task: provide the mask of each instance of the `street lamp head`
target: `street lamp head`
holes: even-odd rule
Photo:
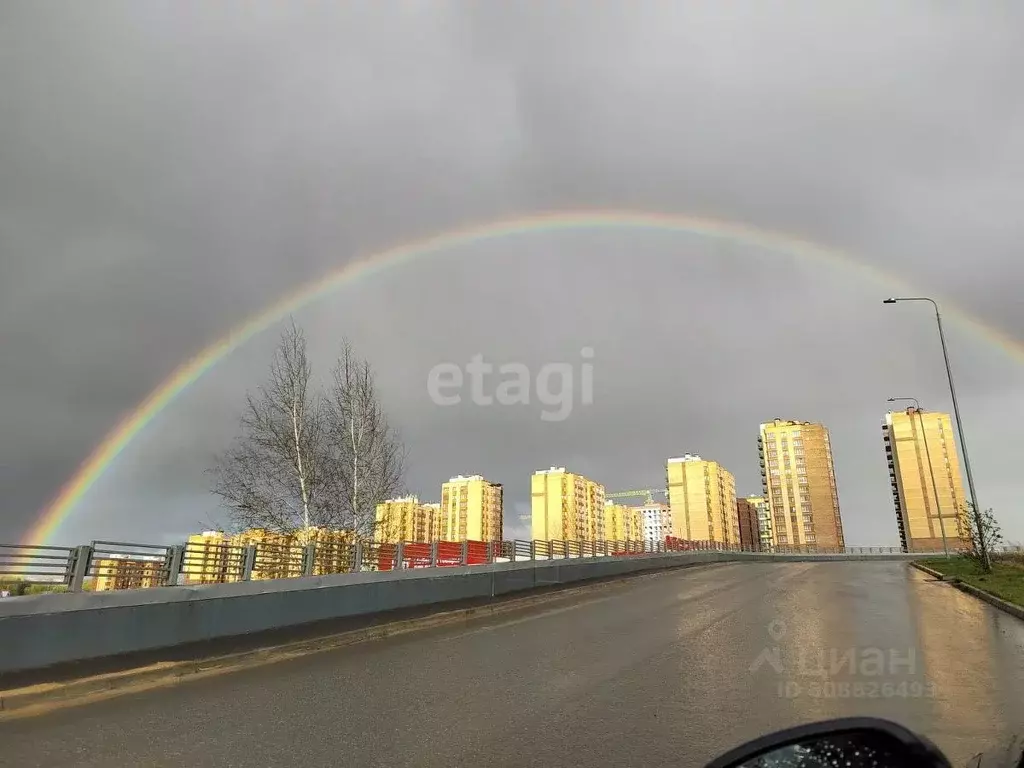
[[[893,304],[897,303],[897,299],[895,298],[891,298],[891,297],[884,300],[883,299],[883,304]]]

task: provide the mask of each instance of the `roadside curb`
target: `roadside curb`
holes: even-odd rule
[[[952,581],[952,583],[956,588],[981,600],[1019,619],[1024,620],[1024,608],[1004,600],[988,592],[958,580]]]
[[[1024,620],[1024,608],[1002,599],[991,593],[964,582],[957,577],[944,575],[928,567],[912,561],[911,565],[918,569],[943,581],[966,593],[991,605],[1019,619]]]
[[[924,565],[915,561],[911,561],[911,565],[921,571],[936,578],[941,581],[949,581],[952,579],[947,577],[943,574]]]
[[[267,665],[362,643],[524,610],[537,606],[567,601],[583,593],[597,594],[626,582],[668,573],[680,568],[630,574],[604,582],[578,586],[537,595],[503,600],[492,604],[452,610],[323,636],[195,660],[160,662],[143,667],[56,683],[46,683],[0,692],[0,721],[33,716],[68,707],[78,706],[122,695]],[[690,564],[681,568],[696,567]]]

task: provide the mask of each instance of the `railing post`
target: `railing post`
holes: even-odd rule
[[[491,541],[486,541],[486,563],[491,564],[495,561],[494,546],[495,542]]]
[[[436,567],[438,559],[438,541],[434,541],[430,543],[430,561],[429,563],[430,567]]]
[[[461,542],[460,561],[460,565],[468,565],[468,541],[465,540]]]
[[[257,554],[257,544],[249,544],[244,547],[243,553],[241,581],[250,581],[255,567]]]
[[[404,542],[400,541],[395,544],[394,553],[394,562],[393,569],[398,570],[404,568]]]
[[[530,544],[530,560],[532,561],[536,560],[536,541],[531,539]]]
[[[82,592],[84,581],[88,573],[93,551],[91,545],[80,545],[73,550],[72,555],[72,561],[70,578],[68,586],[68,591],[73,592]]]
[[[353,547],[352,572],[359,573],[362,569],[363,545],[361,541],[356,541]]]
[[[165,586],[177,586],[184,559],[185,545],[177,545],[169,548],[168,559],[167,573],[165,581]]]
[[[313,576],[316,550],[316,543],[307,543],[303,548],[302,572],[303,576]]]

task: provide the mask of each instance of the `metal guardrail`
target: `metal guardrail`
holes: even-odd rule
[[[0,545],[0,576],[14,577],[29,582],[44,582],[58,580],[62,583],[70,582],[71,565],[73,549],[68,547],[25,545]]]
[[[511,540],[488,542],[409,542],[395,543],[331,541],[301,545],[260,542],[242,545],[211,541],[172,546],[98,540],[75,548],[26,545],[0,545],[0,577],[65,588],[69,591],[149,588],[163,586],[215,584],[231,582],[415,568],[465,566],[487,563],[602,557],[623,557],[679,551],[711,551],[736,552],[745,550],[718,542],[670,540],[661,541]],[[856,547],[832,548],[808,546],[777,546],[770,551],[779,554],[806,554],[889,555],[903,552],[899,547]],[[995,550],[1000,553],[1024,552],[1024,546],[1002,546]]]

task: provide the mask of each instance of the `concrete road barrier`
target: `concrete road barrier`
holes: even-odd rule
[[[911,560],[913,555],[784,555],[724,552],[680,552],[617,557],[579,558],[324,576],[197,586],[168,587],[93,593],[45,594],[0,600],[0,674],[44,669],[55,665],[99,659],[291,627],[418,606],[441,605],[461,600],[497,597],[539,588],[660,569],[719,562],[753,562]]]

